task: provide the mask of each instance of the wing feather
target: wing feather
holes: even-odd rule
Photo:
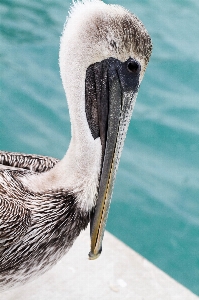
[[[7,247],[21,239],[26,233],[28,228],[31,224],[31,213],[29,209],[27,209],[25,205],[21,202],[15,199],[7,199],[7,197],[4,197],[0,196],[0,250],[5,249],[3,248]]]
[[[1,250],[20,240],[27,232],[28,228],[31,224],[31,212],[26,206],[25,202],[20,198],[20,194],[19,190],[20,188],[19,183],[12,175],[14,171],[20,174],[31,173],[37,172],[38,173],[45,172],[51,169],[59,160],[51,157],[28,154],[18,153],[12,152],[0,151],[0,250]]]
[[[12,152],[0,151],[0,169],[25,169],[40,173],[45,172],[49,170],[54,167],[55,164],[59,161],[58,159],[46,156],[18,153]]]

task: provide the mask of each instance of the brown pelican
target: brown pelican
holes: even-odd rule
[[[61,38],[59,60],[61,76],[68,103],[71,123],[71,142],[64,158],[60,161],[53,158],[40,156],[6,152],[0,152],[0,287],[6,288],[25,282],[31,278],[46,271],[60,259],[69,249],[82,230],[91,222],[91,249],[89,254],[90,260],[98,257],[101,251],[102,241],[115,177],[127,129],[129,123],[139,87],[152,51],[151,39],[142,23],[128,11],[120,6],[112,5],[107,5],[98,0],[87,0],[73,4]]]

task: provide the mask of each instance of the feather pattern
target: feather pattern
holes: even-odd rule
[[[3,165],[5,169],[5,167],[7,168],[12,167],[25,169],[34,171],[35,172],[45,172],[49,170],[55,166],[55,165],[59,160],[54,158],[45,156],[29,154],[19,153],[14,152],[0,151],[0,170]]]
[[[74,194],[72,192],[63,190],[49,190],[44,193],[34,193],[26,189],[21,182],[22,177],[32,174],[34,172],[26,169],[22,170],[8,170],[0,170],[0,286],[5,289],[14,285],[25,282],[29,279],[51,268],[70,248],[82,229],[85,229],[89,221],[89,213],[82,211],[79,207]],[[1,157],[9,157],[9,166],[15,165],[14,159],[11,153],[1,153]],[[34,170],[38,170],[37,156],[34,156],[33,165],[37,166]],[[49,160],[44,159],[52,165],[57,161],[49,157]],[[19,168],[23,168],[22,160]],[[51,168],[47,163],[46,169]],[[42,157],[38,157],[39,162]],[[15,158],[18,155],[14,154]],[[31,160],[30,156],[27,157]]]

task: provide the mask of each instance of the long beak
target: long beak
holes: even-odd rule
[[[130,57],[126,62],[120,62],[118,59],[110,58],[99,63],[92,65],[88,74],[88,78],[93,78],[89,82],[90,86],[91,81],[96,83],[93,87],[95,90],[96,107],[97,111],[98,126],[91,125],[93,135],[100,136],[102,147],[102,165],[99,186],[99,190],[95,210],[91,217],[91,225],[90,229],[91,235],[91,249],[89,255],[89,259],[96,259],[100,254],[102,250],[102,242],[109,210],[115,178],[129,122],[131,117],[139,86],[140,64]]]

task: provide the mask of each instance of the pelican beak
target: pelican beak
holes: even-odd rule
[[[90,260],[96,259],[100,254],[102,250],[102,242],[109,210],[115,178],[126,134],[132,113],[136,98],[139,86],[139,80],[141,68],[139,62],[130,57],[127,61],[122,62],[114,58],[110,58],[94,64],[87,69],[86,78],[86,89],[85,93],[86,105],[86,112],[88,123],[94,138],[100,137],[102,148],[102,160],[98,194],[95,209],[91,216],[90,230],[91,234],[91,249],[89,255]]]

